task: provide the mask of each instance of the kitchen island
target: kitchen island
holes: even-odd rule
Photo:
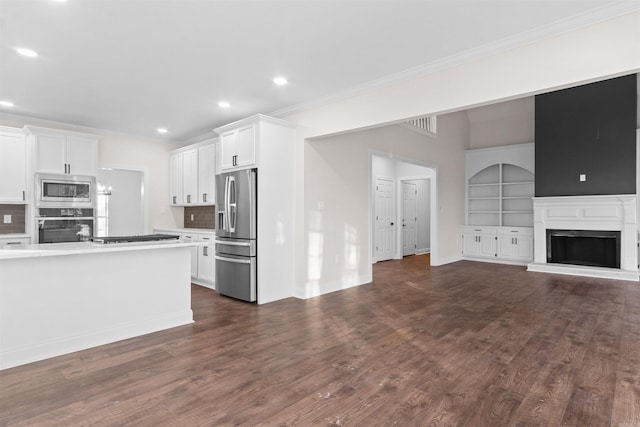
[[[191,307],[190,262],[191,246],[199,244],[174,241],[102,244],[90,242],[30,245],[0,249],[0,370],[15,366],[194,322]]]

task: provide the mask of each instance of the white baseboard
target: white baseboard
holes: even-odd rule
[[[191,283],[194,284],[207,288],[211,289],[212,290],[216,290],[215,285],[214,283],[197,279],[191,278]]]
[[[307,299],[333,292],[350,288],[367,284],[372,282],[372,275],[366,275],[364,276],[359,276],[353,280],[346,280],[327,282],[320,284],[307,286],[307,289],[297,289],[294,293],[294,297],[302,299]]]
[[[439,266],[448,264],[463,260],[461,256],[453,256],[451,257],[440,257],[436,259],[432,257],[431,260],[431,265],[434,266]]]

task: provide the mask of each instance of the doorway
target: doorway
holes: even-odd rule
[[[435,202],[434,204],[436,169],[430,167],[416,164],[404,159],[391,158],[387,155],[371,155],[372,180],[372,204],[371,208],[372,220],[372,263],[392,259],[400,259],[404,256],[416,255],[430,253],[432,262],[437,262],[435,239]],[[390,235],[393,243],[388,243]]]
[[[101,236],[124,236],[145,234],[146,228],[144,210],[144,199],[145,195],[144,188],[144,171],[109,168],[102,168],[98,170],[97,220],[96,235]]]

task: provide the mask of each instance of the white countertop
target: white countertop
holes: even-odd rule
[[[154,227],[154,230],[160,231],[180,233],[206,233],[215,234],[216,229],[194,228],[176,228],[158,227]]]
[[[203,242],[185,242],[178,240],[163,240],[161,241],[156,241],[104,244],[89,242],[57,243],[45,244],[33,244],[7,247],[0,247],[0,261],[4,259],[29,258],[48,256],[57,256],[100,253],[144,250],[196,246],[206,244]]]

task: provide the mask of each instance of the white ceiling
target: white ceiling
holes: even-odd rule
[[[508,40],[522,43],[619,15],[639,6],[639,1],[591,0],[426,0],[346,0],[230,1],[208,0],[68,0],[62,3],[49,0],[0,0],[0,99],[14,102],[14,108],[0,108],[0,118],[27,117],[174,141],[185,141],[207,132],[213,128],[256,113],[282,113],[329,100],[375,83],[380,84],[427,69],[431,65],[493,46],[510,46]],[[16,53],[14,47],[28,47],[40,53],[38,58],[25,58]],[[279,88],[270,80],[277,75],[287,76],[291,84]],[[170,132],[162,138],[156,132],[157,127],[166,127]],[[223,111],[216,104],[225,99],[232,107]]]

